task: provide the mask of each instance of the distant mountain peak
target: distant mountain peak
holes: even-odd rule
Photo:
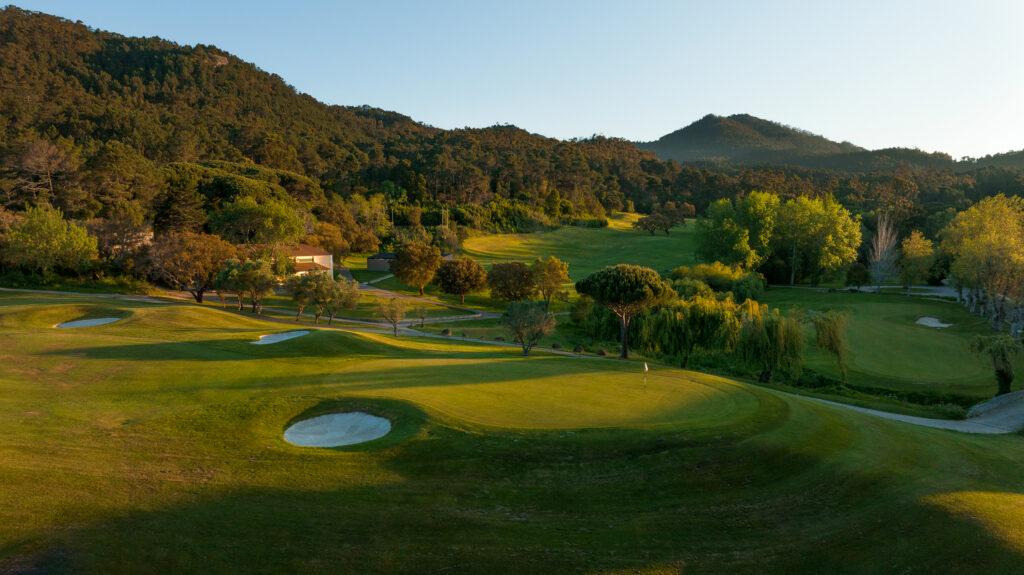
[[[683,162],[692,161],[720,161],[740,163],[763,162],[777,162],[784,157],[801,156],[819,156],[864,151],[863,149],[847,142],[835,142],[810,132],[747,114],[737,114],[726,116],[708,114],[700,119],[653,142],[637,143],[640,147],[651,150],[664,159],[672,159]]]

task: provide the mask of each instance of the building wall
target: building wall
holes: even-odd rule
[[[334,278],[333,256],[328,254],[329,255],[317,256],[313,256],[313,262],[323,266],[329,269],[330,277]]]

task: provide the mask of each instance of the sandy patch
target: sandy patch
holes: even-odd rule
[[[929,327],[938,328],[944,328],[952,326],[953,324],[942,323],[939,319],[932,317],[926,316],[922,316],[917,319],[915,323]]]
[[[317,447],[332,447],[356,444],[379,438],[390,432],[392,423],[387,419],[360,412],[348,412],[324,415],[301,421],[288,428],[284,433],[284,440],[297,446]]]
[[[306,335],[310,332],[306,330],[300,330],[298,331],[285,332],[261,336],[258,341],[254,341],[250,343],[261,345],[277,343]]]
[[[108,324],[118,321],[123,318],[96,318],[94,319],[88,319],[72,321],[59,324],[53,327],[60,328],[72,328],[89,327]]]

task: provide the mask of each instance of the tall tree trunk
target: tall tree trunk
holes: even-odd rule
[[[620,325],[621,345],[622,349],[620,358],[624,359],[628,359],[628,334],[629,314],[620,315]]]
[[[794,241],[792,251],[791,268],[790,286],[795,285],[795,271],[796,267],[797,247],[797,243],[798,242]]]

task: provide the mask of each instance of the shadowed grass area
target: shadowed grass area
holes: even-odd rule
[[[953,393],[987,399],[995,394],[996,386],[990,362],[969,352],[969,341],[975,334],[988,334],[992,332],[984,320],[970,315],[966,308],[956,303],[899,295],[820,291],[773,287],[760,298],[762,302],[785,309],[816,310],[838,310],[849,314],[848,334],[850,351],[849,374],[850,382],[920,392]],[[807,366],[821,373],[834,377],[840,377],[833,359],[815,348],[813,328],[808,328]],[[953,326],[940,329],[917,324],[917,319],[923,316],[934,317]],[[1024,358],[1017,358],[1015,369],[1024,370]]]
[[[62,573],[217,572],[278,573],[713,573],[1018,572],[1024,563],[1024,519],[1021,436],[970,436],[902,424],[703,374],[653,366],[645,381],[638,363],[541,355],[523,358],[512,348],[321,329],[278,345],[252,346],[249,340],[290,328],[202,306],[0,295],[0,497],[0,571]],[[282,430],[298,419],[340,410],[363,410],[393,420],[394,432],[373,442],[336,449],[301,448],[283,442]],[[52,323],[94,313],[127,318],[113,324],[78,330],[53,330]]]

